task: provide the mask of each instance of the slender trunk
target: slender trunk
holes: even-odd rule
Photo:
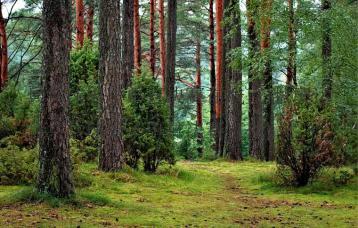
[[[127,1],[123,1],[123,18],[125,18],[122,22],[122,31],[123,29],[122,38],[122,68],[121,66],[122,74],[122,81],[123,89],[127,89],[130,84],[131,78],[133,73],[134,65],[134,44],[133,40],[134,32],[134,21],[133,16],[134,10],[133,12],[134,1],[132,0],[125,0]]]
[[[170,110],[170,120],[173,127],[174,119],[174,99],[175,77],[175,73],[176,41],[177,19],[177,0],[170,0],[168,3],[168,12],[167,35],[166,58],[166,68],[165,73],[166,71],[165,82],[165,91],[166,97],[168,101]]]
[[[81,47],[83,46],[84,38],[84,5],[83,0],[76,0],[76,44]]]
[[[198,153],[199,157],[202,157],[203,153],[203,128],[202,105],[202,101],[201,80],[201,47],[200,40],[198,40],[196,46],[196,56],[195,60],[196,64],[196,89],[197,117],[197,133]]]
[[[100,101],[101,109],[99,125],[100,145],[99,168],[104,171],[115,171],[121,169],[123,164],[123,150],[122,127],[122,94],[121,83],[122,77],[120,69],[120,0],[100,0],[99,28],[100,32],[99,37],[99,47],[100,53],[99,68],[100,84],[101,92]]]
[[[287,99],[290,95],[294,86],[297,85],[296,74],[296,58],[297,52],[296,45],[297,47],[296,34],[296,30],[295,26],[296,24],[295,19],[294,4],[294,0],[288,0],[289,21],[288,24],[288,63],[287,70],[286,93],[286,97]]]
[[[263,61],[264,66],[263,73],[264,86],[263,103],[263,141],[263,153],[265,161],[271,161],[274,157],[274,131],[273,92],[273,85],[271,64],[270,47],[270,32],[271,20],[272,0],[263,0],[261,3],[261,53]]]
[[[165,93],[165,62],[166,58],[165,39],[165,29],[164,4],[164,0],[159,0],[159,32],[160,52],[160,63],[162,82],[162,94],[164,97]]]
[[[40,144],[40,166],[38,184],[38,190],[41,192],[48,192],[56,195],[60,197],[67,197],[74,193],[74,187],[71,176],[71,165],[69,141],[69,121],[68,117],[69,103],[69,63],[71,28],[71,5],[69,0],[43,0],[43,7],[43,82],[42,99],[39,142]]]
[[[87,15],[86,28],[86,38],[90,41],[92,42],[93,41],[93,37],[94,21],[94,0],[89,0],[88,3]]]
[[[0,3],[0,31],[1,49],[0,76],[0,90],[5,87],[5,85],[8,79],[8,55],[7,36],[6,32],[5,19],[3,18],[2,9],[2,3]]]
[[[238,62],[234,69],[231,68],[227,70],[230,71],[230,78],[228,78],[227,93],[227,125],[226,134],[225,147],[229,156],[233,160],[242,160],[241,146],[242,142],[241,126],[242,116],[242,70],[241,55],[234,60]],[[230,5],[229,12],[232,19],[232,25],[236,27],[233,35],[231,39],[230,48],[232,49],[241,48],[242,37],[241,33],[240,14],[239,4],[238,0],[231,0]]]
[[[220,152],[220,141],[221,131],[223,130],[221,126],[222,110],[222,76],[224,72],[223,69],[223,60],[224,62],[223,50],[224,46],[223,45],[223,30],[222,26],[223,16],[223,0],[217,0],[216,3],[216,34],[217,38],[216,67],[216,95],[215,99],[216,121],[216,153],[219,154]]]
[[[332,52],[331,28],[329,13],[331,8],[331,0],[322,0],[321,7],[322,12],[323,16],[322,23],[322,59],[323,65],[322,63],[323,75],[323,96],[325,101],[330,101],[332,96],[333,79],[332,64],[331,60]]]
[[[139,6],[139,0],[134,0],[133,11],[134,9],[134,67],[137,75],[140,75],[141,71],[141,42],[140,25]]]
[[[154,36],[155,30],[154,32],[155,24],[155,4],[156,6],[155,0],[150,0],[150,66],[153,76],[155,75],[155,55],[156,57],[155,50],[155,34]]]
[[[261,89],[261,80],[258,73],[257,67],[255,67],[254,63],[257,59],[259,51],[260,46],[257,38],[256,25],[255,19],[257,16],[257,8],[255,0],[246,0],[247,15],[248,25],[249,49],[249,60],[250,58],[248,74],[249,82],[249,154],[254,157],[259,159],[263,159],[262,153],[263,149],[262,148],[263,144],[262,140],[263,136],[262,121],[262,112]]]
[[[215,133],[215,119],[216,121],[215,111],[215,81],[215,34],[214,13],[213,8],[214,0],[210,0],[209,3],[209,38],[210,42],[209,47],[209,51],[210,71],[210,122],[210,129],[212,133]]]

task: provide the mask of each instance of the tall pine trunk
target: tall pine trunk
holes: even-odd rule
[[[230,71],[227,88],[227,113],[226,134],[225,147],[230,159],[235,160],[242,160],[241,146],[242,142],[242,136],[241,132],[242,128],[241,124],[242,118],[242,69],[241,56],[235,56],[235,62],[239,63],[231,67],[227,70]],[[239,0],[231,0],[230,3],[228,12],[232,21],[231,22],[232,26],[234,26],[234,32],[230,38],[230,49],[242,48],[241,47],[242,38],[241,33],[240,9]]]
[[[150,68],[153,75],[154,77],[155,73],[155,55],[156,57],[155,48],[155,9],[155,0],[150,0]]]
[[[8,47],[7,42],[6,25],[5,20],[2,13],[2,4],[4,3],[0,3],[0,36],[1,46],[0,69],[0,91],[4,88],[8,79]]]
[[[168,3],[168,20],[167,35],[166,58],[166,67],[165,71],[166,75],[165,78],[165,94],[168,101],[170,112],[170,121],[173,126],[174,120],[174,99],[175,77],[175,70],[176,48],[176,41],[177,19],[177,0],[170,0]]]
[[[270,161],[274,159],[274,123],[273,84],[271,64],[270,45],[270,32],[271,20],[272,0],[263,0],[261,3],[261,52],[263,64],[263,77],[264,83],[263,106],[263,135],[264,133],[263,142],[263,153],[265,161]]]
[[[259,159],[263,159],[263,143],[262,110],[261,91],[261,87],[262,81],[259,75],[257,68],[254,64],[257,60],[258,55],[260,46],[258,40],[257,35],[255,18],[257,17],[257,7],[256,0],[246,0],[247,16],[248,32],[247,30],[249,41],[249,68],[248,72],[249,86],[249,154],[254,157]]]
[[[133,40],[134,34],[134,9],[133,11],[134,5],[134,0],[127,0],[123,2],[123,16],[122,25],[122,66],[121,68],[122,72],[122,88],[127,89],[130,84],[131,78],[133,73],[134,65],[134,44]]]
[[[160,63],[162,88],[162,94],[164,97],[165,93],[165,62],[166,58],[165,35],[165,27],[164,4],[164,0],[159,0],[159,32],[160,52]]]
[[[140,75],[141,71],[141,41],[140,24],[139,5],[139,0],[134,0],[133,11],[134,9],[134,67],[137,75]]]
[[[67,197],[74,193],[74,187],[71,175],[72,168],[70,156],[69,137],[69,120],[68,116],[69,106],[69,64],[70,50],[71,28],[71,4],[70,0],[43,0],[43,84],[39,139],[40,149],[40,166],[38,182],[38,190],[41,192],[48,192],[56,195],[60,197]]]
[[[94,0],[88,0],[87,16],[86,21],[86,38],[90,41],[92,42],[93,41],[93,37],[94,21],[94,11],[95,7],[94,4]]]
[[[100,53],[99,70],[100,86],[101,90],[100,103],[101,107],[99,127],[100,145],[99,168],[104,171],[115,171],[121,169],[123,164],[123,154],[122,123],[122,94],[121,83],[122,77],[120,69],[120,5],[120,0],[100,0],[99,29],[99,47]]]
[[[296,37],[296,24],[294,6],[294,0],[288,0],[288,10],[289,14],[288,29],[288,62],[287,71],[286,92],[286,97],[287,99],[290,95],[294,86],[297,85],[296,72],[297,72],[296,67],[297,44]]]
[[[215,103],[216,117],[216,151],[217,155],[220,155],[220,151],[221,145],[220,141],[221,135],[223,130],[221,125],[222,121],[221,122],[222,116],[222,100],[223,96],[222,91],[222,78],[224,71],[223,67],[224,63],[224,50],[223,29],[222,27],[224,7],[223,0],[216,0],[216,34],[217,38],[216,65],[216,83],[215,81],[216,89]]]
[[[322,0],[321,6],[322,14],[322,57],[323,87],[323,93],[324,101],[328,101],[330,100],[332,96],[333,78],[332,63],[331,59],[332,55],[332,49],[331,30],[331,26],[329,13],[331,8],[331,0]]]
[[[214,0],[209,0],[209,38],[210,42],[209,47],[209,51],[210,71],[210,127],[211,133],[215,133],[215,124],[216,120],[215,111],[215,92],[216,88],[215,69],[215,32],[214,11],[213,7],[214,3]]]
[[[84,42],[84,4],[83,0],[76,0],[76,45],[82,47]]]
[[[196,91],[197,114],[197,137],[198,149],[197,147],[199,157],[202,157],[203,153],[203,126],[202,105],[202,100],[201,79],[201,44],[199,39],[196,44],[196,56],[195,60],[196,66],[196,81],[195,85]]]

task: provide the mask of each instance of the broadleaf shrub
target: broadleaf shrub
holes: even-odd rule
[[[143,70],[142,76],[134,77],[131,85],[128,89],[123,102],[124,106],[124,137],[126,153],[126,161],[129,166],[136,168],[140,159],[143,160],[145,171],[154,172],[160,163],[164,161],[174,164],[173,143],[171,128],[169,122],[169,109],[166,101],[162,96],[160,87],[153,77],[149,74],[147,70]]]

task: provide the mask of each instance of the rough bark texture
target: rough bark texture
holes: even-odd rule
[[[296,74],[296,59],[297,51],[296,47],[297,43],[296,38],[296,27],[294,7],[294,0],[288,0],[289,21],[288,24],[288,63],[287,70],[286,93],[286,97],[289,97],[294,86],[297,85]]]
[[[168,12],[167,35],[166,58],[166,67],[165,74],[166,72],[165,81],[165,94],[169,104],[170,112],[170,120],[173,127],[174,119],[174,99],[175,77],[175,73],[176,41],[177,19],[177,0],[169,0],[168,5]]]
[[[156,60],[155,55],[156,57],[155,48],[155,27],[155,4],[156,6],[155,0],[150,0],[150,68],[153,75],[154,77],[155,73],[155,64]]]
[[[104,171],[114,171],[122,168],[123,158],[122,122],[122,108],[121,99],[122,101],[120,62],[120,0],[100,0],[100,12],[99,19],[100,23],[99,28],[100,32],[99,39],[99,46],[100,52],[99,73],[101,93],[101,97],[100,102],[101,108],[99,128],[100,142],[99,168]]]
[[[249,82],[249,154],[254,157],[259,159],[263,158],[262,150],[263,145],[262,112],[261,89],[261,80],[257,68],[253,64],[258,55],[260,46],[257,37],[255,18],[257,17],[257,8],[255,0],[246,0],[247,15],[248,25],[249,49],[249,58],[250,58],[248,74]]]
[[[71,166],[69,142],[69,121],[68,117],[69,103],[69,85],[68,81],[69,75],[69,63],[71,28],[71,4],[70,0],[60,0],[56,1],[50,0],[43,0],[43,73],[43,84],[40,129],[39,141],[40,145],[40,166],[38,184],[38,190],[41,192],[48,192],[56,195],[60,197],[67,197],[74,193],[74,187],[71,176],[72,167]]]
[[[332,64],[331,60],[332,52],[331,29],[331,25],[330,21],[329,16],[328,14],[331,8],[331,0],[322,0],[321,7],[322,12],[323,16],[322,23],[322,57],[323,65],[322,63],[323,81],[323,92],[324,100],[328,101],[330,100],[332,96],[333,76],[332,68],[331,64]]]
[[[140,24],[139,5],[139,0],[134,0],[133,8],[134,12],[134,67],[137,75],[140,75],[141,69],[141,41]]]
[[[93,41],[93,37],[94,21],[94,11],[95,7],[94,4],[94,0],[88,0],[87,16],[86,21],[86,38],[90,41],[92,42]]]
[[[164,0],[159,0],[159,32],[160,52],[160,65],[162,81],[162,94],[164,97],[165,93],[165,62],[166,58],[165,39],[165,27],[164,4]]]
[[[133,16],[134,10],[133,12],[134,1],[132,0],[125,0],[127,1],[123,1],[123,16],[122,25],[122,65],[121,69],[122,77],[122,83],[123,89],[127,89],[130,84],[132,75],[133,74],[134,64],[134,44],[133,40],[134,34],[134,21]]]
[[[76,44],[81,47],[83,46],[84,40],[84,4],[83,0],[76,0]]]
[[[196,56],[195,60],[196,64],[196,81],[195,85],[196,89],[197,117],[197,133],[198,153],[199,157],[202,157],[203,153],[203,127],[202,106],[202,100],[201,79],[201,46],[200,41],[197,41],[196,48]]]
[[[242,160],[241,146],[242,142],[241,128],[242,112],[242,69],[241,56],[236,56],[235,61],[238,65],[236,63],[235,68],[227,68],[230,72],[228,80],[227,89],[227,104],[226,108],[227,110],[226,117],[227,115],[225,148],[231,160]],[[229,13],[232,22],[231,22],[234,27],[235,31],[232,35],[230,45],[230,49],[240,48],[242,39],[241,34],[240,15],[240,11],[239,4],[237,0],[231,0],[228,13]]]
[[[215,90],[216,86],[215,71],[215,29],[214,15],[214,11],[213,8],[214,0],[210,0],[209,3],[209,38],[210,42],[209,47],[209,51],[210,71],[210,129],[212,133],[215,133],[215,122],[216,118],[215,113]]]
[[[271,20],[272,0],[263,0],[261,3],[261,53],[264,65],[263,74],[264,85],[263,104],[263,153],[265,161],[270,161],[274,159],[274,113],[273,84],[271,64],[270,47],[270,32]]]
[[[221,146],[220,139],[221,133],[223,130],[221,125],[222,121],[221,122],[222,116],[222,78],[224,71],[223,67],[224,61],[224,55],[223,51],[224,47],[223,36],[223,30],[222,25],[224,8],[223,0],[216,0],[216,31],[217,41],[216,64],[216,84],[215,82],[216,88],[215,104],[216,116],[216,143],[216,152],[219,156]]]
[[[2,10],[2,3],[0,3],[0,36],[1,46],[0,73],[0,90],[5,87],[6,83],[8,79],[8,51],[7,38],[5,20],[3,17]]]

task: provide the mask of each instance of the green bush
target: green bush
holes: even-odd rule
[[[174,163],[174,155],[172,151],[173,145],[171,128],[169,122],[169,111],[167,103],[161,94],[161,89],[158,84],[148,72],[144,70],[141,76],[134,78],[130,87],[127,92],[123,102],[124,106],[124,136],[126,153],[127,151],[126,161],[129,166],[136,168],[138,164],[139,159],[143,160],[145,171],[154,172],[162,161],[166,161],[170,163]]]

